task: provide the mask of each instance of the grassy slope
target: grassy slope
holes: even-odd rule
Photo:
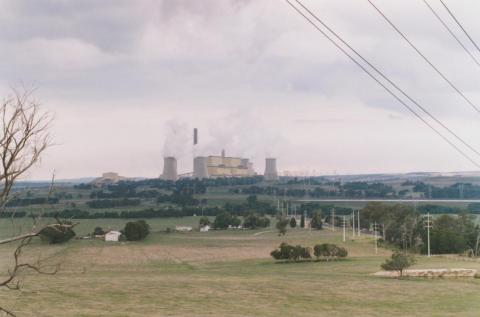
[[[480,308],[479,294],[480,280],[399,280],[375,277],[369,274],[376,271],[388,252],[383,250],[375,257],[371,239],[365,237],[354,242],[348,241],[346,245],[351,255],[347,261],[286,264],[275,264],[268,256],[269,251],[283,240],[271,231],[255,235],[252,231],[240,232],[218,232],[182,234],[153,234],[143,243],[108,244],[98,241],[74,241],[64,246],[35,246],[35,250],[63,262],[62,271],[54,277],[28,274],[22,277],[24,288],[20,292],[0,291],[0,303],[5,303],[23,316],[281,316],[408,316],[477,316]],[[300,243],[311,246],[316,243],[330,241],[341,243],[340,231],[311,232],[298,230],[289,232],[285,239],[290,243]],[[480,263],[464,262],[443,258],[421,258],[417,267],[469,267],[480,268]],[[5,267],[7,248],[0,250],[0,264]]]

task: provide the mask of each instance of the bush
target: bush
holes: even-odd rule
[[[279,260],[284,260],[291,261],[289,260],[297,261],[301,259],[310,259],[311,257],[310,248],[306,247],[303,247],[299,245],[295,246],[289,245],[286,243],[281,243],[278,249],[273,250],[270,254],[274,259]]]
[[[311,223],[310,224],[311,228],[316,229],[322,229],[323,227],[322,215],[321,212],[314,212],[312,215]]]
[[[288,219],[282,217],[277,219],[276,228],[278,231],[278,236],[285,235],[287,231],[287,226],[289,222]]]
[[[382,269],[389,271],[395,271],[399,272],[399,276],[402,278],[404,269],[405,269],[411,266],[416,262],[414,257],[405,254],[400,252],[394,252],[391,256],[391,258],[386,260],[381,266]]]
[[[67,228],[59,225],[57,226],[52,226],[46,227],[40,231],[39,235],[42,240],[46,241],[51,244],[56,244],[63,243],[68,241],[76,235],[71,227]],[[67,225],[72,225],[72,223],[68,221],[61,223]]]
[[[251,213],[249,213],[244,216],[244,221],[243,226],[244,228],[255,229],[259,227],[261,228],[265,228],[270,226],[270,219],[266,217],[262,217],[257,214]]]
[[[208,225],[211,225],[211,222],[209,218],[205,216],[202,216],[199,221],[199,225],[200,227],[204,227]]]
[[[297,225],[296,219],[292,217],[290,221],[290,226],[291,228],[295,228]]]
[[[124,231],[125,236],[128,241],[136,241],[145,239],[145,237],[149,234],[150,230],[150,228],[148,224],[143,220],[138,220],[140,221],[128,222],[126,225]]]
[[[105,234],[104,230],[100,227],[95,227],[94,232],[93,230],[93,235],[96,236],[104,235]]]
[[[318,244],[314,246],[314,255],[318,258],[322,258],[320,257],[326,258],[327,261],[334,259],[343,258],[347,257],[348,253],[348,252],[345,248],[341,247],[338,246],[334,244],[325,243],[323,244]]]
[[[238,217],[234,216],[232,217],[231,213],[224,212],[217,215],[212,225],[214,229],[226,229],[230,226],[237,227],[241,225],[241,221]]]

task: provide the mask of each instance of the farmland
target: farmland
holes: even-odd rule
[[[113,244],[92,240],[73,240],[65,245],[51,246],[40,244],[32,245],[32,253],[40,253],[50,261],[62,263],[60,272],[53,276],[26,273],[21,277],[22,291],[0,291],[0,301],[17,312],[21,316],[277,316],[344,316],[352,313],[358,316],[414,316],[418,315],[439,316],[477,316],[480,305],[478,298],[480,279],[437,280],[391,279],[371,276],[390,252],[381,248],[375,255],[372,237],[363,236],[354,241],[349,239],[344,246],[349,250],[349,257],[344,261],[276,264],[268,255],[282,241],[309,246],[323,242],[331,242],[342,244],[340,231],[321,230],[315,231],[297,229],[289,231],[284,238],[269,230],[257,231],[213,231],[206,233],[172,233],[154,232],[144,241]],[[459,261],[457,257],[420,257],[416,268],[448,268],[459,267],[480,269],[480,262]],[[6,267],[10,248],[2,247],[1,251],[1,267]],[[152,224],[159,229],[171,224],[175,220],[165,220],[165,224]]]

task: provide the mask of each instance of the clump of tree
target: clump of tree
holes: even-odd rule
[[[93,232],[93,236],[100,236],[105,234],[106,232],[102,229],[104,228],[99,227],[95,227]]]
[[[289,221],[287,218],[283,217],[279,217],[277,218],[276,227],[279,236],[285,235],[287,232],[287,227],[289,223]]]
[[[218,214],[215,219],[212,225],[214,229],[226,229],[230,226],[233,227],[237,227],[241,225],[241,221],[238,217],[234,216],[227,212],[223,212],[219,214]]]
[[[138,220],[138,221],[127,222],[124,229],[123,233],[128,241],[137,241],[142,240],[146,238],[150,232],[150,228],[146,221],[142,220]]]
[[[290,227],[292,228],[296,228],[297,224],[297,222],[295,218],[293,216],[290,220]]]
[[[301,228],[305,228],[305,216],[303,214],[301,215],[300,226]]]
[[[300,245],[293,246],[286,243],[282,243],[277,249],[273,250],[270,254],[275,260],[298,261],[302,259],[305,260],[311,259],[311,251],[309,247],[303,247]]]
[[[415,264],[416,260],[415,259],[412,255],[408,255],[402,252],[394,252],[389,259],[386,260],[381,266],[381,268],[387,271],[397,271],[399,275],[399,277],[402,277],[405,269]]]
[[[377,226],[377,230],[384,241],[389,244],[405,250],[411,248],[417,249],[420,236],[423,229],[423,223],[420,214],[413,207],[399,204],[391,206],[376,202],[370,202],[361,211],[361,227],[372,230],[375,223]]]
[[[60,223],[63,225],[55,226],[48,226],[42,229],[39,233],[41,240],[45,241],[51,244],[58,244],[66,242],[73,238],[76,235],[73,229],[73,223],[69,221],[65,221]]]
[[[423,253],[427,253],[427,242],[428,238],[425,226],[425,219],[413,207],[398,204],[391,206],[380,203],[375,202],[367,204],[365,208],[361,210],[361,227],[373,230],[373,225],[377,224],[377,230],[382,238],[388,245],[405,250],[409,249]],[[474,254],[478,251],[477,242],[480,236],[480,227],[476,225],[471,216],[462,212],[457,215],[441,215],[433,219],[433,225],[430,231],[430,240],[431,252],[435,254],[444,254],[453,253],[460,254],[466,252]]]
[[[457,216],[441,215],[433,220],[433,225],[430,231],[430,240],[431,252],[435,254],[446,254],[453,253],[460,254],[469,251],[474,254],[477,252],[478,247],[477,242],[480,236],[480,228],[476,225],[475,225],[473,217],[465,213],[462,213]],[[422,247],[422,252],[426,254],[427,248],[427,234],[425,229],[422,234],[422,239],[424,243]]]
[[[202,216],[199,221],[199,225],[200,227],[204,227],[208,225],[209,227],[211,224],[211,223],[210,219],[206,216]]]
[[[311,228],[316,229],[321,229],[323,228],[323,224],[322,215],[320,211],[316,211],[312,213],[312,216],[310,224]]]
[[[314,246],[314,254],[317,258],[318,259],[324,259],[328,261],[336,259],[344,258],[348,256],[348,251],[344,248],[337,245],[328,243],[323,243],[325,244],[318,244]]]
[[[270,226],[270,220],[267,216],[262,216],[258,214],[250,212],[244,216],[243,227],[246,228],[251,229],[262,228],[266,228]]]

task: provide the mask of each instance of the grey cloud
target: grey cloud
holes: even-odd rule
[[[189,128],[197,121],[205,125],[216,125],[215,117],[232,122],[231,127],[212,128],[212,138],[209,150],[231,144],[231,151],[258,156],[265,144],[272,143],[273,152],[285,155],[283,162],[293,164],[299,160],[286,148],[301,139],[312,145],[312,161],[327,151],[335,151],[335,145],[325,145],[304,135],[323,135],[336,125],[341,127],[343,142],[348,145],[358,125],[369,121],[369,117],[387,121],[402,130],[406,122],[417,122],[398,103],[289,8],[282,0],[162,0],[48,1],[5,0],[0,11],[0,85],[7,86],[19,80],[38,85],[41,100],[50,103],[68,119],[75,111],[85,114],[91,112],[107,118],[109,112],[130,110],[132,114],[119,118],[119,124],[130,124],[129,118],[155,108],[157,119],[158,151],[162,152],[163,137],[168,134],[168,122],[177,120]],[[328,1],[305,0],[307,4],[381,69],[433,112],[449,122],[472,121],[472,112],[385,23],[366,2],[350,0]],[[480,103],[479,72],[458,45],[453,42],[420,1],[384,1],[375,1],[430,58],[475,101]],[[463,0],[450,3],[475,37],[480,39],[480,26],[473,12],[479,8],[479,3]],[[263,138],[259,138],[258,132],[264,125],[271,131]],[[465,136],[474,132],[475,128],[468,130],[460,124],[459,128]],[[142,139],[132,131],[130,136],[126,134],[122,138]],[[414,131],[430,135],[416,123]],[[362,132],[372,138],[370,131],[367,126]],[[301,122],[308,123],[308,131],[303,129]],[[238,130],[238,137],[228,136]],[[400,116],[405,120],[388,120]],[[264,116],[257,121],[257,112]],[[255,114],[238,115],[250,111]],[[80,136],[72,136],[78,143]]]

